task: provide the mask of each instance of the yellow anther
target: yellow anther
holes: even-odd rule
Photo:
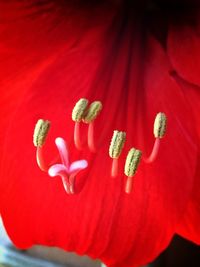
[[[91,103],[89,107],[84,114],[83,121],[86,123],[90,123],[95,120],[98,115],[100,112],[102,108],[102,103],[99,101],[95,101]]]
[[[154,122],[154,134],[155,138],[162,138],[164,135],[166,131],[167,118],[165,114],[161,112],[157,114]]]
[[[120,155],[126,139],[126,133],[121,131],[115,130],[113,133],[113,135],[110,146],[109,150],[109,154],[111,158],[118,158]]]
[[[142,154],[140,150],[133,148],[131,148],[128,153],[126,160],[124,171],[125,175],[129,176],[127,177],[132,177],[134,176],[136,172],[141,158],[141,154]]]
[[[39,119],[35,127],[33,138],[33,142],[36,147],[40,147],[44,145],[46,138],[47,135],[50,127],[50,123],[47,119],[46,121],[42,119]]]
[[[88,104],[88,100],[84,98],[81,98],[76,104],[74,107],[73,111],[72,112],[72,120],[76,122],[80,122],[84,116],[84,114],[86,110]]]

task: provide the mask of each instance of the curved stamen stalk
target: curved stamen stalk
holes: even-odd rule
[[[128,177],[126,183],[125,188],[125,192],[129,194],[132,191],[133,177],[135,174],[137,170],[138,166],[140,162],[141,156],[141,151],[137,149],[133,148],[131,148],[128,153],[126,160],[124,171],[125,175]]]
[[[39,167],[42,171],[47,172],[50,166],[47,164],[44,158],[43,151],[43,147],[37,147],[36,154],[36,160]]]
[[[146,163],[152,163],[157,157],[159,151],[160,143],[160,138],[156,138],[154,144],[151,154],[146,158],[144,156],[143,161]]]
[[[91,122],[88,127],[88,146],[90,150],[90,151],[95,153],[96,151],[96,149],[94,139],[94,122]]]
[[[43,154],[43,147],[50,127],[50,123],[51,122],[40,119],[39,119],[35,127],[33,138],[33,142],[36,147],[37,147],[36,154],[36,160],[38,165],[41,170],[47,172],[49,167],[47,163],[45,161]]]
[[[121,132],[117,130],[116,129],[113,133],[113,135],[110,146],[109,150],[109,154],[112,159],[111,175],[112,177],[116,177],[118,174],[118,159],[122,151],[126,138],[126,134],[125,132]]]
[[[82,146],[80,138],[80,122],[75,122],[74,129],[74,143],[76,147],[78,150],[82,150]]]
[[[88,100],[84,98],[81,98],[76,104],[72,112],[72,119],[75,123],[74,130],[74,143],[77,149],[81,150],[82,149],[82,145],[80,139],[80,123],[83,117],[86,110],[88,104]]]
[[[152,163],[157,157],[159,151],[160,143],[160,139],[165,135],[166,129],[167,119],[165,114],[161,112],[157,114],[154,123],[154,132],[155,140],[153,148],[151,153],[147,158],[143,158],[143,159],[145,163]]]
[[[91,152],[96,152],[94,133],[94,121],[99,114],[102,109],[102,103],[99,101],[96,101],[92,102],[87,110],[85,111],[84,116],[82,120],[86,123],[89,124],[88,129],[88,146]]]

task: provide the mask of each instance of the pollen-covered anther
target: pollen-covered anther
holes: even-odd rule
[[[132,178],[135,174],[138,168],[139,162],[140,164],[141,156],[142,154],[140,150],[133,148],[131,148],[128,153],[126,160],[124,171],[125,175],[128,176],[126,184],[125,191],[126,193],[130,193],[132,190]]]
[[[50,128],[50,122],[47,120],[39,119],[37,122],[36,126],[35,127],[33,138],[33,142],[36,147],[40,147],[44,145],[46,138]]]
[[[156,116],[154,123],[154,134],[155,138],[161,138],[165,135],[167,122],[167,118],[165,114],[161,112],[159,112]]]
[[[92,102],[87,110],[85,111],[83,119],[83,122],[88,123],[90,123],[94,121],[102,109],[102,103],[99,101],[96,101]]]
[[[84,115],[85,112],[88,105],[88,100],[84,98],[81,98],[75,105],[72,112],[72,120],[76,122],[80,122],[83,119]]]
[[[112,163],[111,174],[112,177],[116,177],[118,173],[118,158],[119,158],[126,140],[126,133],[121,131],[115,130],[114,129],[113,135],[109,149],[109,154],[112,159],[113,159]]]
[[[113,135],[110,146],[109,150],[109,154],[111,158],[119,158],[120,155],[122,151],[126,138],[126,133],[121,131],[115,130],[114,129]]]
[[[82,120],[86,111],[88,104],[88,100],[84,98],[81,98],[75,105],[72,112],[72,120],[75,121],[74,132],[74,142],[77,149],[81,150],[82,148],[82,146],[80,138],[80,123]]]

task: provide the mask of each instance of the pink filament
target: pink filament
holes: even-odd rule
[[[113,158],[112,163],[111,171],[111,175],[112,177],[116,177],[118,174],[118,159],[117,158]]]
[[[92,123],[89,123],[88,130],[88,146],[90,150],[90,151],[95,153],[96,151],[95,145],[94,142],[94,122],[90,122]]]
[[[79,122],[75,122],[74,131],[74,142],[77,149],[81,150],[82,148],[81,142],[80,139],[80,124]]]
[[[152,163],[157,157],[159,151],[160,143],[160,138],[156,138],[154,144],[152,151],[149,157],[145,158],[143,158],[144,162],[148,163]]]
[[[132,189],[133,179],[133,177],[128,176],[128,177],[126,182],[125,191],[127,194],[131,193]]]
[[[36,160],[39,167],[42,171],[47,172],[49,168],[49,167],[45,161],[44,158],[43,151],[43,147],[39,147],[38,145],[36,152]]]

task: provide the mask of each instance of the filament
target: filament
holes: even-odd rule
[[[146,158],[143,158],[144,162],[146,163],[150,163],[154,162],[157,157],[159,151],[160,143],[160,138],[156,138],[155,140],[151,154]]]
[[[118,158],[113,158],[112,160],[111,175],[112,177],[116,177],[118,174]]]
[[[90,151],[95,153],[96,152],[96,148],[94,142],[94,122],[90,122],[92,123],[89,123],[88,130],[88,146],[90,150]]]
[[[47,172],[49,168],[48,164],[46,163],[44,158],[43,151],[43,147],[38,146],[36,152],[36,160],[39,167],[42,171]]]
[[[74,131],[74,141],[76,148],[80,150],[82,149],[82,145],[80,139],[80,124],[79,122],[75,122]]]
[[[131,193],[132,189],[133,179],[133,177],[128,176],[127,179],[125,188],[125,192],[128,194]]]

